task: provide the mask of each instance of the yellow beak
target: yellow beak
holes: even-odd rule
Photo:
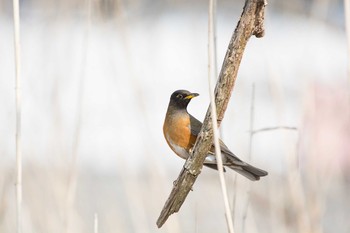
[[[197,93],[192,93],[188,95],[183,99],[191,99],[200,95]]]

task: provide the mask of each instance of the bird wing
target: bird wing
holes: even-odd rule
[[[247,164],[240,159],[232,152],[228,149],[228,148],[223,142],[221,139],[219,139],[221,152],[223,153],[228,160],[229,162],[235,164],[233,165],[242,166],[244,165]],[[212,149],[214,152],[214,145]]]
[[[234,164],[239,166],[241,165],[245,165],[245,163],[232,153],[228,148],[223,142],[221,139],[219,139],[221,151],[227,158],[228,156],[229,161]],[[197,137],[202,127],[202,123],[197,119],[191,115],[190,116],[191,133]],[[211,150],[210,151],[213,155],[215,152],[215,148],[213,143]]]
[[[190,120],[191,132],[193,135],[198,136],[199,132],[200,132],[202,125],[202,123],[197,119],[196,118],[189,114],[190,116]]]
[[[231,152],[221,139],[219,139],[220,147],[222,154],[224,165],[229,167],[244,176],[251,180],[259,180],[261,176],[266,176],[268,173],[265,171],[255,167],[245,162],[240,159],[232,152]],[[202,123],[194,117],[190,115],[191,133],[197,137],[202,127]],[[204,165],[214,169],[218,169],[216,163],[205,163]],[[208,154],[210,158],[210,156],[215,155],[215,150],[214,143]],[[214,157],[214,161],[216,160]]]

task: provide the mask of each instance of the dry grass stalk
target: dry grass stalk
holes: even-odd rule
[[[208,79],[209,83],[210,103],[212,115],[213,132],[215,148],[215,153],[218,166],[218,171],[221,187],[224,203],[226,216],[226,220],[229,232],[232,233],[234,232],[233,223],[229,203],[228,199],[226,183],[225,181],[223,164],[221,155],[221,151],[219,139],[219,131],[218,129],[217,118],[215,100],[213,93],[214,88],[213,87],[213,81],[216,76],[216,54],[215,37],[216,33],[215,28],[216,20],[215,16],[216,8],[216,0],[210,0],[209,3],[208,41],[209,41],[208,46]]]
[[[16,99],[16,168],[17,172],[16,183],[16,206],[17,228],[17,233],[21,233],[22,231],[21,225],[22,219],[22,168],[21,133],[21,87],[20,83],[21,79],[21,61],[20,38],[20,25],[19,4],[19,0],[13,0],[13,7],[14,29],[14,34],[15,56],[15,68],[16,74],[15,89],[16,95],[15,93]]]
[[[263,0],[246,0],[242,15],[229,44],[217,84],[215,90],[215,101],[217,109],[217,122],[219,126],[224,116],[236,79],[238,70],[243,54],[244,50],[249,39],[253,34],[257,37],[262,37],[264,34],[263,21],[264,23],[264,10],[267,3]],[[200,173],[207,153],[212,145],[213,139],[213,127],[211,118],[212,114],[211,107],[209,107],[201,130],[198,136],[190,157],[187,160],[178,178],[174,184],[172,191],[157,221],[157,226],[161,227],[172,213],[178,212],[180,208],[192,187],[196,179]]]

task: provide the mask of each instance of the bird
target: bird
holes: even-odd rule
[[[202,126],[202,123],[193,116],[187,112],[187,107],[191,100],[200,95],[197,93],[193,93],[186,90],[177,90],[171,95],[165,118],[163,126],[163,134],[169,146],[177,155],[183,159],[187,159],[195,143]],[[262,177],[268,175],[268,172],[253,166],[241,160],[232,152],[228,148],[220,138],[219,140],[222,159],[224,167],[227,167],[235,171],[253,181],[259,180]],[[215,146],[213,144],[206,157],[204,164],[207,167],[218,170],[215,152]]]

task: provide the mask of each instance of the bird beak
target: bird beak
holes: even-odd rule
[[[197,93],[192,93],[188,95],[183,99],[189,99],[189,100],[195,97],[199,96],[199,94]]]

